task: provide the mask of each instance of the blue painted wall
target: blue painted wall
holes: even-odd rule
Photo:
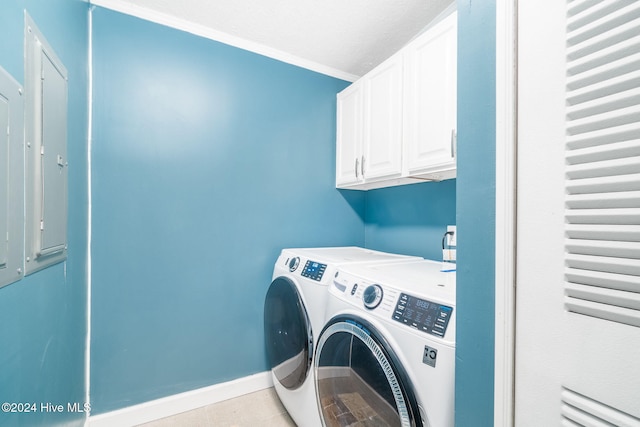
[[[85,414],[66,412],[68,402],[84,403],[85,383],[85,349],[87,314],[86,308],[87,182],[86,150],[87,130],[87,3],[80,0],[3,0],[0,4],[0,65],[24,86],[24,10],[27,10],[67,68],[69,77],[69,113],[68,134],[69,192],[68,260],[27,277],[0,290],[0,402],[32,402],[38,404],[37,413],[16,414],[0,412],[0,426],[22,426],[83,425]],[[40,410],[39,405],[46,402],[64,405],[64,413],[47,413]]]
[[[458,247],[457,297],[456,426],[461,427],[493,427],[494,357],[495,235],[495,0],[458,0],[458,151],[457,196],[457,229],[460,241],[465,243]]]
[[[431,182],[372,190],[366,192],[365,243],[368,248],[390,252],[421,256],[429,259],[442,260],[442,238],[447,226],[456,224],[456,179],[440,182]]]
[[[262,303],[275,257],[282,246],[353,245],[436,258],[440,257],[440,239],[446,225],[457,222],[462,245],[459,249],[458,298],[457,425],[492,425],[493,357],[494,106],[493,81],[494,1],[459,3],[459,171],[457,180],[376,190],[366,193],[334,190],[335,96],[347,83],[177,31],[98,8],[95,12],[95,107],[93,168],[94,226],[93,244],[92,393],[94,414],[265,370],[262,346]],[[0,329],[4,343],[0,350],[0,382],[6,401],[83,401],[86,278],[86,47],[87,5],[80,0],[11,0],[0,5],[0,64],[22,83],[23,8],[27,8],[70,71],[70,245],[66,273],[61,263],[0,290]],[[49,425],[61,420],[81,423],[82,414],[14,416],[0,414],[1,425]]]
[[[262,328],[263,302],[280,249],[289,246],[364,245],[364,193],[342,192],[335,189],[335,94],[348,83],[245,51],[98,7],[94,12],[94,125],[92,163],[93,179],[92,306],[91,389],[93,413],[100,413],[196,388],[226,381],[266,370]]]

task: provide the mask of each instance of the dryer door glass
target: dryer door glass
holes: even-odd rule
[[[357,425],[396,426],[408,427],[413,426],[422,426],[416,399],[409,381],[392,350],[379,333],[365,320],[354,318],[334,318],[325,328],[320,338],[315,361],[316,377],[316,387],[320,412],[325,426],[338,427]]]
[[[278,277],[271,284],[267,293],[264,309],[264,322],[267,358],[269,365],[278,381],[285,387],[289,389],[296,389],[304,382],[311,367],[311,359],[313,352],[313,340],[309,318],[306,309],[295,284],[289,279],[285,277]]]

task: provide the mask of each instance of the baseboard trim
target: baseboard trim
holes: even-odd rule
[[[273,386],[271,372],[267,371],[230,381],[162,398],[125,408],[89,417],[86,426],[91,427],[130,427],[181,413],[271,387]]]

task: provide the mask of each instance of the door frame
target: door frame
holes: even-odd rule
[[[494,427],[512,427],[514,422],[515,360],[515,321],[516,309],[515,305],[516,285],[516,202],[517,164],[516,160],[517,146],[517,0],[496,0],[496,184],[495,239],[495,339],[494,372]]]

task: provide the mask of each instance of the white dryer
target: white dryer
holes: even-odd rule
[[[313,371],[313,357],[319,333],[325,323],[325,316],[328,287],[333,280],[338,266],[366,262],[397,262],[414,261],[422,258],[387,253],[355,247],[329,247],[318,248],[284,249],[275,264],[271,284],[267,292],[264,309],[264,328],[267,358],[273,377],[274,387],[280,399],[294,421],[301,427],[317,427],[321,425],[315,392],[315,379]]]
[[[456,321],[455,298],[456,272],[442,272],[442,262],[423,260],[415,262],[396,264],[369,264],[345,265],[339,268],[330,286],[327,304],[327,322],[318,340],[314,364],[316,379],[316,392],[322,425],[332,427],[355,425],[454,427],[454,413],[455,325]]]

